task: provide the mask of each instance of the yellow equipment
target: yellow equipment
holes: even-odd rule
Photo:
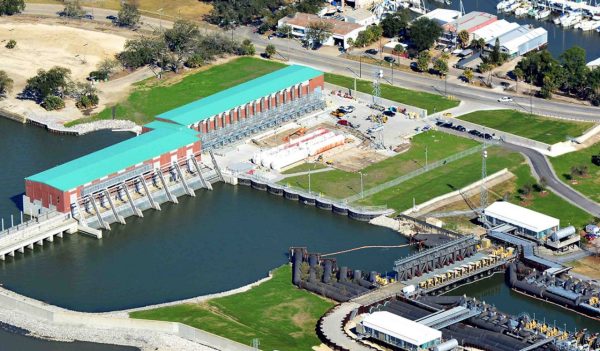
[[[592,296],[589,301],[589,304],[592,305],[598,305],[600,301],[600,298],[599,300],[598,296]]]

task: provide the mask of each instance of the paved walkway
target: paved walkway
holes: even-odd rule
[[[357,341],[351,338],[344,332],[342,323],[346,316],[352,313],[352,311],[361,307],[361,305],[355,302],[346,302],[335,307],[322,319],[319,327],[323,335],[332,343],[336,345],[338,349],[356,351],[372,351],[373,349],[363,344],[358,343]]]

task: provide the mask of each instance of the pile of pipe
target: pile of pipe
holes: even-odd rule
[[[279,146],[263,151],[254,154],[251,161],[255,164],[278,171],[288,166],[301,161],[311,156],[314,156],[336,147],[344,144],[346,138],[341,134],[336,134],[328,129],[320,128],[305,135],[289,141]]]
[[[369,291],[375,287],[376,276],[377,272],[371,272],[366,276],[359,270],[349,271],[347,267],[343,266],[338,269],[336,263],[336,259],[326,258],[322,258],[317,254],[313,253],[309,253],[303,248],[294,248],[292,251],[292,282],[299,287],[340,302],[344,302]],[[308,275],[302,272],[308,268]]]

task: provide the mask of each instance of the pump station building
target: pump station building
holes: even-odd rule
[[[322,94],[324,79],[322,72],[305,66],[291,65],[255,79],[156,116],[156,120],[144,126],[140,135],[31,176],[25,179],[24,212],[35,216],[49,211],[70,212],[75,217],[84,211],[98,215],[100,206],[113,212],[115,218],[119,218],[118,207],[129,202],[134,213],[142,214],[135,208],[133,199],[139,196],[151,197],[148,187],[153,185],[165,193],[171,201],[176,202],[169,190],[170,184],[179,183],[186,193],[193,195],[190,184],[184,184],[190,176],[201,176],[201,153],[235,142],[256,133],[302,116],[325,106]],[[158,206],[152,199],[148,199],[154,208]]]

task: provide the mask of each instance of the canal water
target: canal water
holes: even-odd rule
[[[499,19],[505,19],[511,22],[516,22],[524,25],[530,24],[536,27],[544,27],[548,32],[548,50],[556,57],[569,48],[576,45],[586,49],[588,62],[600,57],[600,34],[595,31],[584,32],[578,29],[569,28],[565,29],[556,25],[550,20],[539,21],[529,17],[518,17],[501,13],[497,13],[496,6],[499,1],[493,0],[463,0],[463,4],[466,12],[477,11],[481,11],[497,15]],[[426,0],[426,6],[429,10],[440,6],[440,3],[432,0]],[[446,7],[458,10],[460,6],[460,0],[453,0],[451,5]]]
[[[511,290],[504,281],[506,275],[502,274],[495,274],[490,278],[466,285],[460,287],[447,293],[449,295],[465,295],[479,299],[495,306],[500,310],[506,313],[517,316],[525,312],[531,316],[541,320],[545,319],[546,323],[554,324],[563,329],[566,323],[567,329],[572,331],[576,329],[588,328],[591,332],[596,332],[600,331],[600,321],[594,320],[574,312],[563,309],[562,307],[544,302]]]

